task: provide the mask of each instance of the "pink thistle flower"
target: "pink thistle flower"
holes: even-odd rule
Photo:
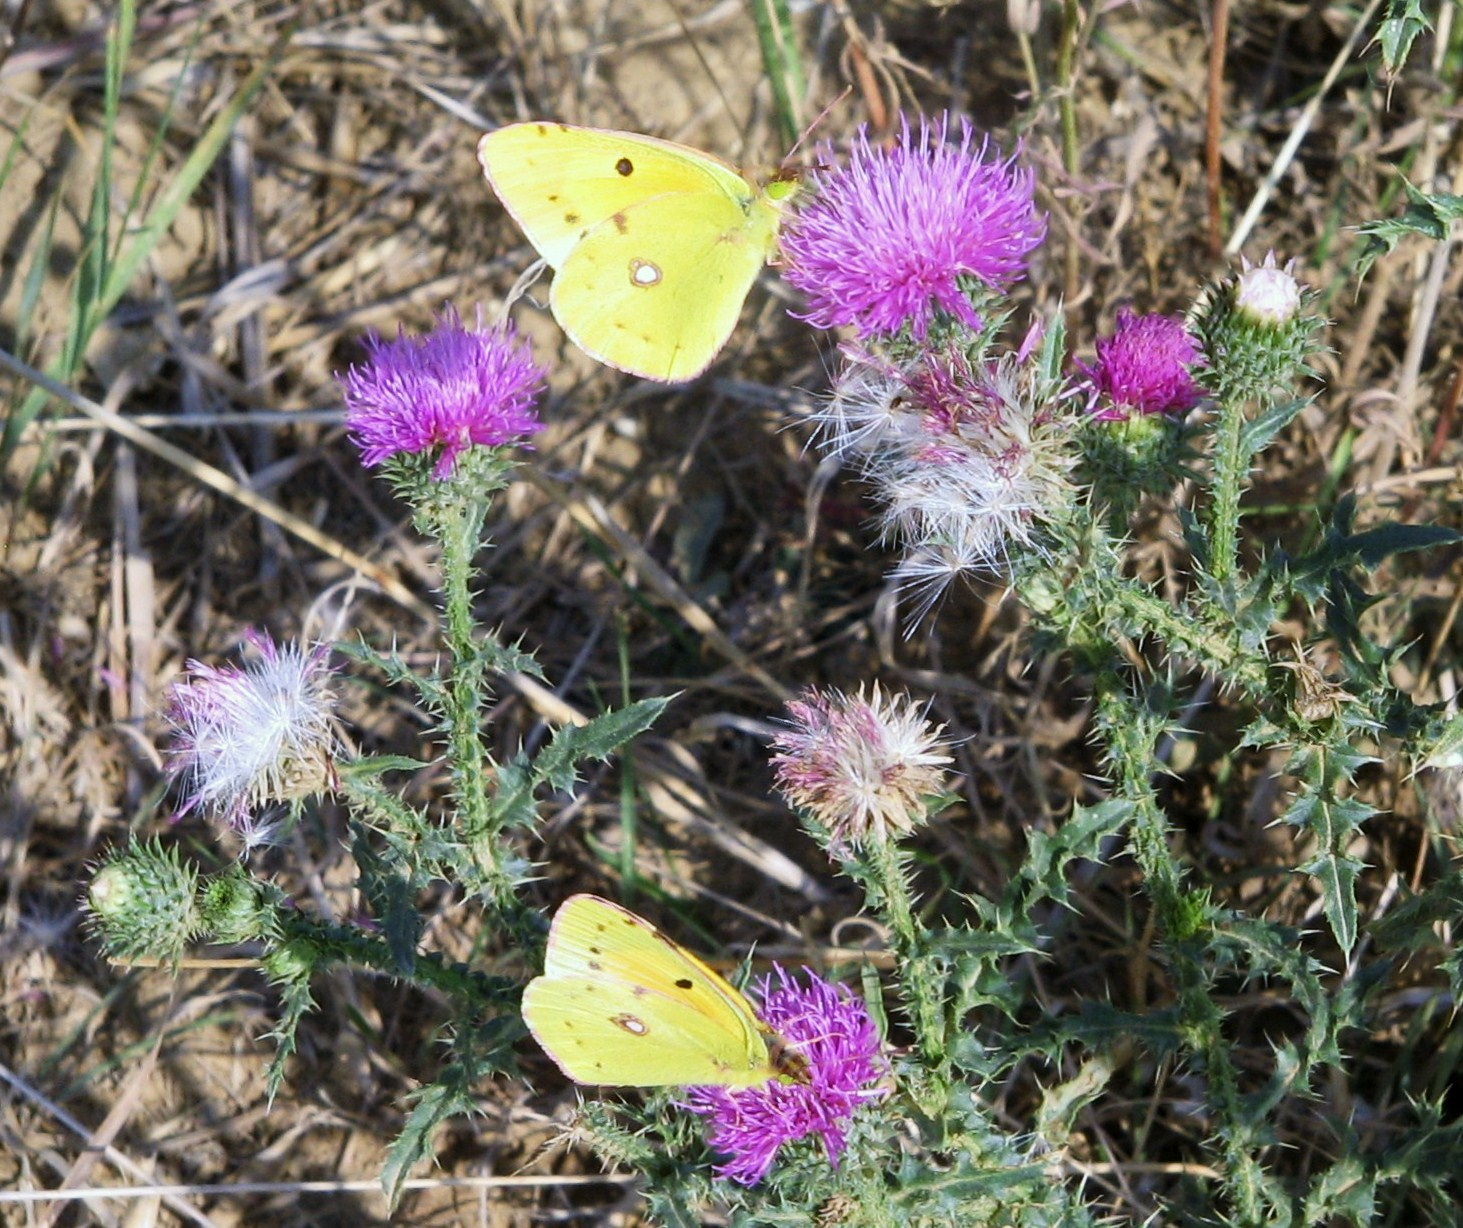
[[[510,325],[484,329],[479,308],[475,329],[464,328],[455,309],[448,306],[438,318],[438,328],[422,337],[408,337],[403,330],[393,342],[371,333],[364,340],[368,361],[337,376],[346,398],[346,424],[367,468],[401,454],[415,455],[441,448],[432,476],[440,480],[451,475],[458,455],[471,446],[496,447],[520,442],[541,428],[534,404],[544,385],[545,371],[534,362],[526,342],[517,337]]]
[[[907,697],[885,695],[875,683],[866,698],[862,687],[854,697],[835,690],[811,690],[788,704],[789,726],[773,737],[775,780],[790,804],[811,814],[830,834],[830,852],[872,841],[885,841],[908,833],[928,817],[930,799],[944,792],[944,767],[952,761],[942,740],[943,726],[931,727],[922,708]]]
[[[896,334],[906,325],[917,339],[923,339],[939,312],[978,332],[983,325],[969,294],[978,288],[1004,290],[1024,275],[1028,255],[1045,237],[1045,221],[1033,207],[1034,176],[991,154],[986,138],[975,148],[972,126],[961,119],[959,144],[948,144],[950,118],[947,112],[934,124],[923,118],[916,138],[906,118],[894,150],[874,149],[861,128],[846,167],[812,173],[809,200],[784,225],[780,242],[787,280],[809,296],[805,320],[824,329],[853,324],[861,337]]]
[[[814,1135],[820,1137],[830,1164],[836,1167],[845,1149],[849,1124],[859,1107],[887,1096],[887,1088],[878,1085],[888,1073],[878,1032],[865,1003],[844,986],[829,983],[808,970],[805,985],[797,982],[781,967],[762,980],[760,1018],[806,1061],[806,1082],[771,1081],[755,1088],[698,1087],[689,1089],[685,1107],[708,1120],[708,1144],[727,1157],[714,1168],[716,1175],[750,1187],[767,1175],[781,1146]]]
[[[1192,407],[1205,392],[1189,371],[1205,364],[1200,348],[1179,319],[1156,314],[1138,315],[1127,309],[1118,310],[1113,336],[1096,341],[1097,358],[1093,364],[1078,363],[1089,393],[1089,413],[1098,420],[1121,421],[1136,415],[1182,414]]]
[[[175,734],[169,754],[169,772],[182,783],[180,817],[196,809],[222,821],[242,836],[246,849],[270,842],[273,825],[257,813],[264,807],[336,789],[335,761],[340,748],[331,716],[334,698],[328,646],[318,645],[308,651],[295,644],[278,646],[266,635],[250,631],[245,637],[258,651],[258,658],[241,666],[215,667],[190,659],[185,676],[171,688],[166,714]]]

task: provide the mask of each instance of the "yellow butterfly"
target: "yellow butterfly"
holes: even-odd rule
[[[539,121],[505,126],[481,137],[477,155],[490,185],[546,263],[555,271],[549,303],[562,328],[582,350],[605,364],[648,379],[669,382],[689,380],[705,370],[729,338],[754,279],[776,248],[782,206],[797,188],[794,178],[776,177],[762,189],[721,160],[682,145],[637,134]]]
[[[642,918],[615,903],[593,895],[579,893],[562,903],[551,925],[543,974],[527,984],[522,1003],[523,1017],[535,1039],[570,1079],[578,1083],[629,1086],[718,1085],[733,1087],[756,1087],[775,1077],[802,1082],[807,1064],[761,1022],[744,996],[716,972]]]

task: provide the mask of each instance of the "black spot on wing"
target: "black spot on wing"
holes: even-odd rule
[[[630,158],[622,156],[615,162],[615,169],[616,173],[623,177],[630,177],[634,171],[634,165]]]

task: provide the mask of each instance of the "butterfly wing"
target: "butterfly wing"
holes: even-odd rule
[[[749,289],[775,245],[779,210],[761,196],[744,204],[721,192],[670,193],[630,205],[584,235],[569,253],[555,276],[550,299],[555,316],[571,339],[588,354],[613,367],[654,380],[676,382],[693,378],[706,369],[733,332]]]
[[[733,330],[750,285],[775,246],[781,204],[790,191],[780,182],[764,193],[726,163],[688,147],[635,134],[539,122],[506,126],[482,137],[478,154],[488,181],[544,260],[556,271],[550,302],[559,323],[580,348],[606,364],[646,378],[674,382],[692,378],[706,369]]]
[[[569,1078],[579,1082],[632,1086],[695,1085],[758,1086],[776,1075],[762,1028],[744,997],[718,974],[633,913],[597,896],[578,895],[565,902],[553,920],[543,975],[529,983],[523,999],[523,1016],[531,1032]]]
[[[651,198],[668,194],[710,195],[752,201],[759,193],[729,165],[686,146],[642,135],[539,121],[505,126],[481,137],[477,154],[486,177],[508,211],[549,266],[557,270],[584,235],[622,211]]]

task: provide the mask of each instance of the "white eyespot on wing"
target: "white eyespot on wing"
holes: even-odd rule
[[[662,280],[663,275],[659,266],[653,262],[642,258],[632,258],[629,263],[629,274],[631,285],[640,288],[650,288],[659,284]]]

